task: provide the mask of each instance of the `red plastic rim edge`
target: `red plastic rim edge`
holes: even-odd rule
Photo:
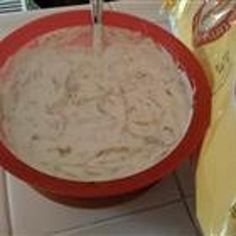
[[[34,169],[25,164],[18,159],[0,142],[0,163],[4,168],[17,177],[38,188],[63,197],[91,198],[117,196],[132,192],[143,188],[150,185],[168,174],[176,168],[182,160],[187,158],[196,151],[203,139],[210,121],[211,99],[211,95],[210,88],[205,73],[191,52],[179,41],[169,33],[160,27],[149,22],[136,17],[120,13],[106,11],[103,18],[105,25],[121,27],[141,32],[150,36],[168,50],[179,63],[182,69],[185,70],[194,89],[194,113],[188,131],[176,149],[165,159],[158,164],[147,170],[133,176],[119,180],[95,183],[86,183],[61,179],[45,174]],[[89,11],[68,11],[63,13],[58,13],[39,19],[28,24],[12,33],[0,43],[0,67],[5,63],[7,59],[19,50],[25,44],[35,38],[50,31],[65,27],[79,25],[86,25],[91,24],[91,16]]]

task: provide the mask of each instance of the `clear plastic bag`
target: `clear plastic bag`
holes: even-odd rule
[[[168,14],[172,32],[186,45],[191,49],[192,49],[192,25],[193,17],[199,7],[205,1],[203,0],[164,0],[163,3],[163,7],[164,11]]]

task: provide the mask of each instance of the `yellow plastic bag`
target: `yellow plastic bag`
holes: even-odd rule
[[[164,0],[163,5],[165,10],[168,14],[169,15],[169,19],[172,31],[183,43],[191,49],[192,49],[192,23],[193,17],[195,14],[200,5],[205,1],[203,0]]]
[[[197,214],[203,232],[205,236],[236,236],[236,24],[236,0],[225,0],[223,1],[207,1],[199,10],[195,16],[194,21],[194,29],[193,34],[195,50],[207,73],[211,83],[213,92],[212,116],[211,125],[203,145],[198,165],[196,185],[197,195]]]

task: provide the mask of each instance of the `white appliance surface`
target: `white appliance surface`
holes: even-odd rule
[[[9,174],[6,177],[6,184],[2,169],[0,172],[0,236],[93,236],[128,236],[132,235],[141,236],[193,236],[200,235],[194,215],[193,182],[193,167],[187,160],[175,174],[168,177],[162,181],[138,198],[120,205],[103,209],[88,209],[76,208],[65,206],[47,199],[27,185]],[[138,15],[167,27],[165,18],[161,17],[158,13],[160,9],[160,0],[150,0],[145,1],[137,0],[122,0],[115,3],[106,4],[106,8],[125,12]],[[0,40],[10,32],[28,21],[56,11],[64,11],[68,9],[85,8],[88,6],[68,7],[48,10],[38,10],[29,12],[6,14],[0,14]]]
[[[8,206],[7,198],[5,188],[6,190],[5,174],[1,167],[0,170],[0,236],[8,236],[10,232],[8,231],[10,230],[9,223]]]

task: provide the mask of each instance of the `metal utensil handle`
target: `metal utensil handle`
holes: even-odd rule
[[[103,8],[103,0],[90,0],[92,4],[92,14],[94,23],[101,24],[102,24],[102,20]]]

